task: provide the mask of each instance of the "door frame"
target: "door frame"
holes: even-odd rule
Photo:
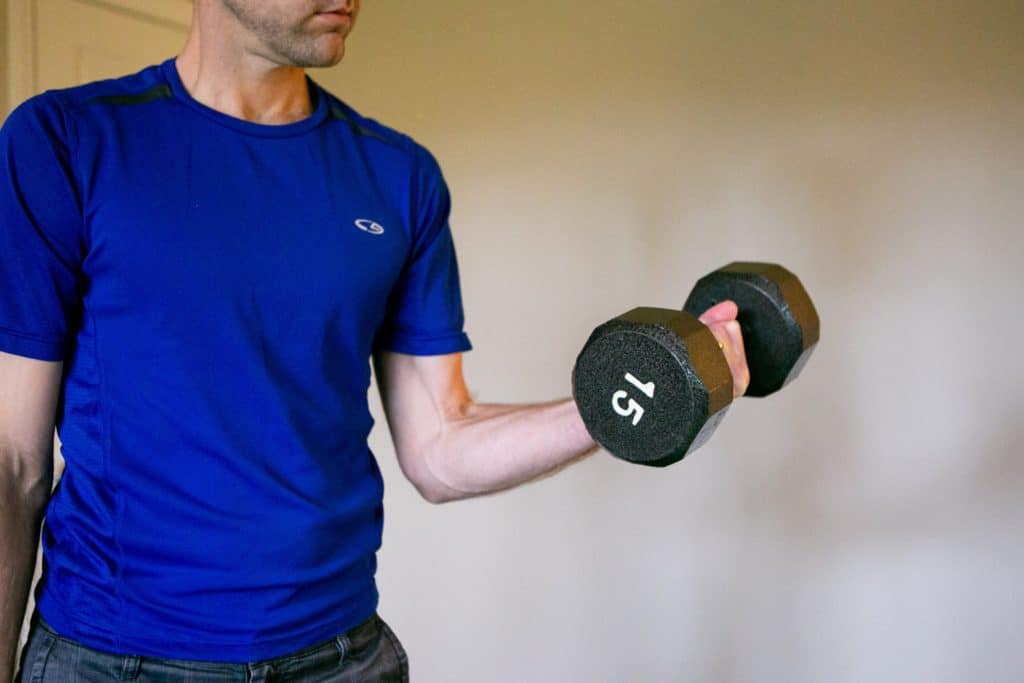
[[[36,49],[36,7],[39,0],[0,0],[0,13],[3,13],[6,5],[6,23],[0,16],[0,35],[5,34],[6,53],[0,61],[0,87],[6,82],[5,92],[0,92],[0,109],[5,117],[9,110],[38,92]],[[144,0],[70,0],[153,22],[189,30],[192,13],[192,0],[162,0],[155,2]]]
[[[34,79],[35,66],[33,55],[34,32],[33,27],[34,0],[6,0],[6,74],[6,91],[5,114],[34,93]]]

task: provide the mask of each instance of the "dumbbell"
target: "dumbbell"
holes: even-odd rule
[[[734,262],[699,279],[681,310],[638,307],[595,328],[576,360],[572,373],[573,395],[588,430],[597,443],[617,457],[634,463],[661,467],[675,463],[707,441],[724,416],[733,397],[732,373],[714,335],[696,316],[725,299],[736,303],[751,380],[746,395],[758,397],[770,395],[793,380],[801,371],[819,339],[819,319],[811,299],[796,276],[781,266],[772,263]]]

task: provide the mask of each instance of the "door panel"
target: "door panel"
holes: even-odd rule
[[[70,86],[94,80],[133,73],[148,65],[164,60],[180,51],[186,39],[191,15],[191,3],[186,0],[118,0],[36,0],[35,14],[37,91]]]

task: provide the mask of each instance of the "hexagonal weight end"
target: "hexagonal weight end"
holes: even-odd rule
[[[617,457],[632,462],[653,466],[664,466],[678,461],[705,441],[714,431],[732,397],[731,374],[713,336],[705,326],[686,313],[669,309],[636,308],[596,328],[578,357],[573,370],[573,394],[589,432],[600,445]]]
[[[807,292],[794,274],[777,264],[752,262],[734,262],[700,279],[684,305],[684,310],[697,316],[721,301],[732,300],[738,304],[739,316],[751,379],[746,396],[764,396],[773,393],[796,378],[819,340],[820,322],[816,310]]]

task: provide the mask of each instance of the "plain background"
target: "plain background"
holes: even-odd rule
[[[461,264],[468,332],[477,347],[465,357],[468,381],[479,401],[532,401],[568,395],[571,364],[592,327],[636,305],[679,306],[698,276],[732,259],[777,261],[795,270],[813,295],[822,318],[822,341],[799,380],[775,397],[738,402],[709,445],[667,470],[635,468],[602,453],[554,477],[506,494],[434,508],[418,500],[398,471],[381,421],[372,439],[387,478],[385,539],[380,558],[381,612],[407,644],[414,676],[425,681],[1018,681],[1024,679],[1024,551],[1020,526],[1024,521],[1024,373],[1020,359],[1024,194],[1024,8],[1020,2],[884,2],[586,1],[450,2],[367,2],[341,67],[319,78],[355,107],[417,137],[439,157],[453,191],[452,223]]]
[[[466,376],[478,401],[525,402],[568,396],[573,358],[594,326],[637,305],[679,307],[697,277],[731,260],[776,260],[796,272],[811,292],[822,318],[822,341],[800,379],[774,398],[739,401],[710,443],[674,467],[658,470],[627,465],[602,452],[552,478],[506,493],[439,507],[422,502],[398,471],[375,389],[371,393],[378,424],[370,441],[384,469],[386,529],[379,560],[380,612],[404,641],[415,681],[1015,681],[1024,679],[1022,570],[1024,370],[1017,355],[1024,246],[1024,5],[1017,1],[763,2],[660,0],[367,2],[341,67],[312,75],[359,110],[416,137],[438,156],[453,192],[452,222],[461,268],[468,331],[476,348],[466,356]]]

